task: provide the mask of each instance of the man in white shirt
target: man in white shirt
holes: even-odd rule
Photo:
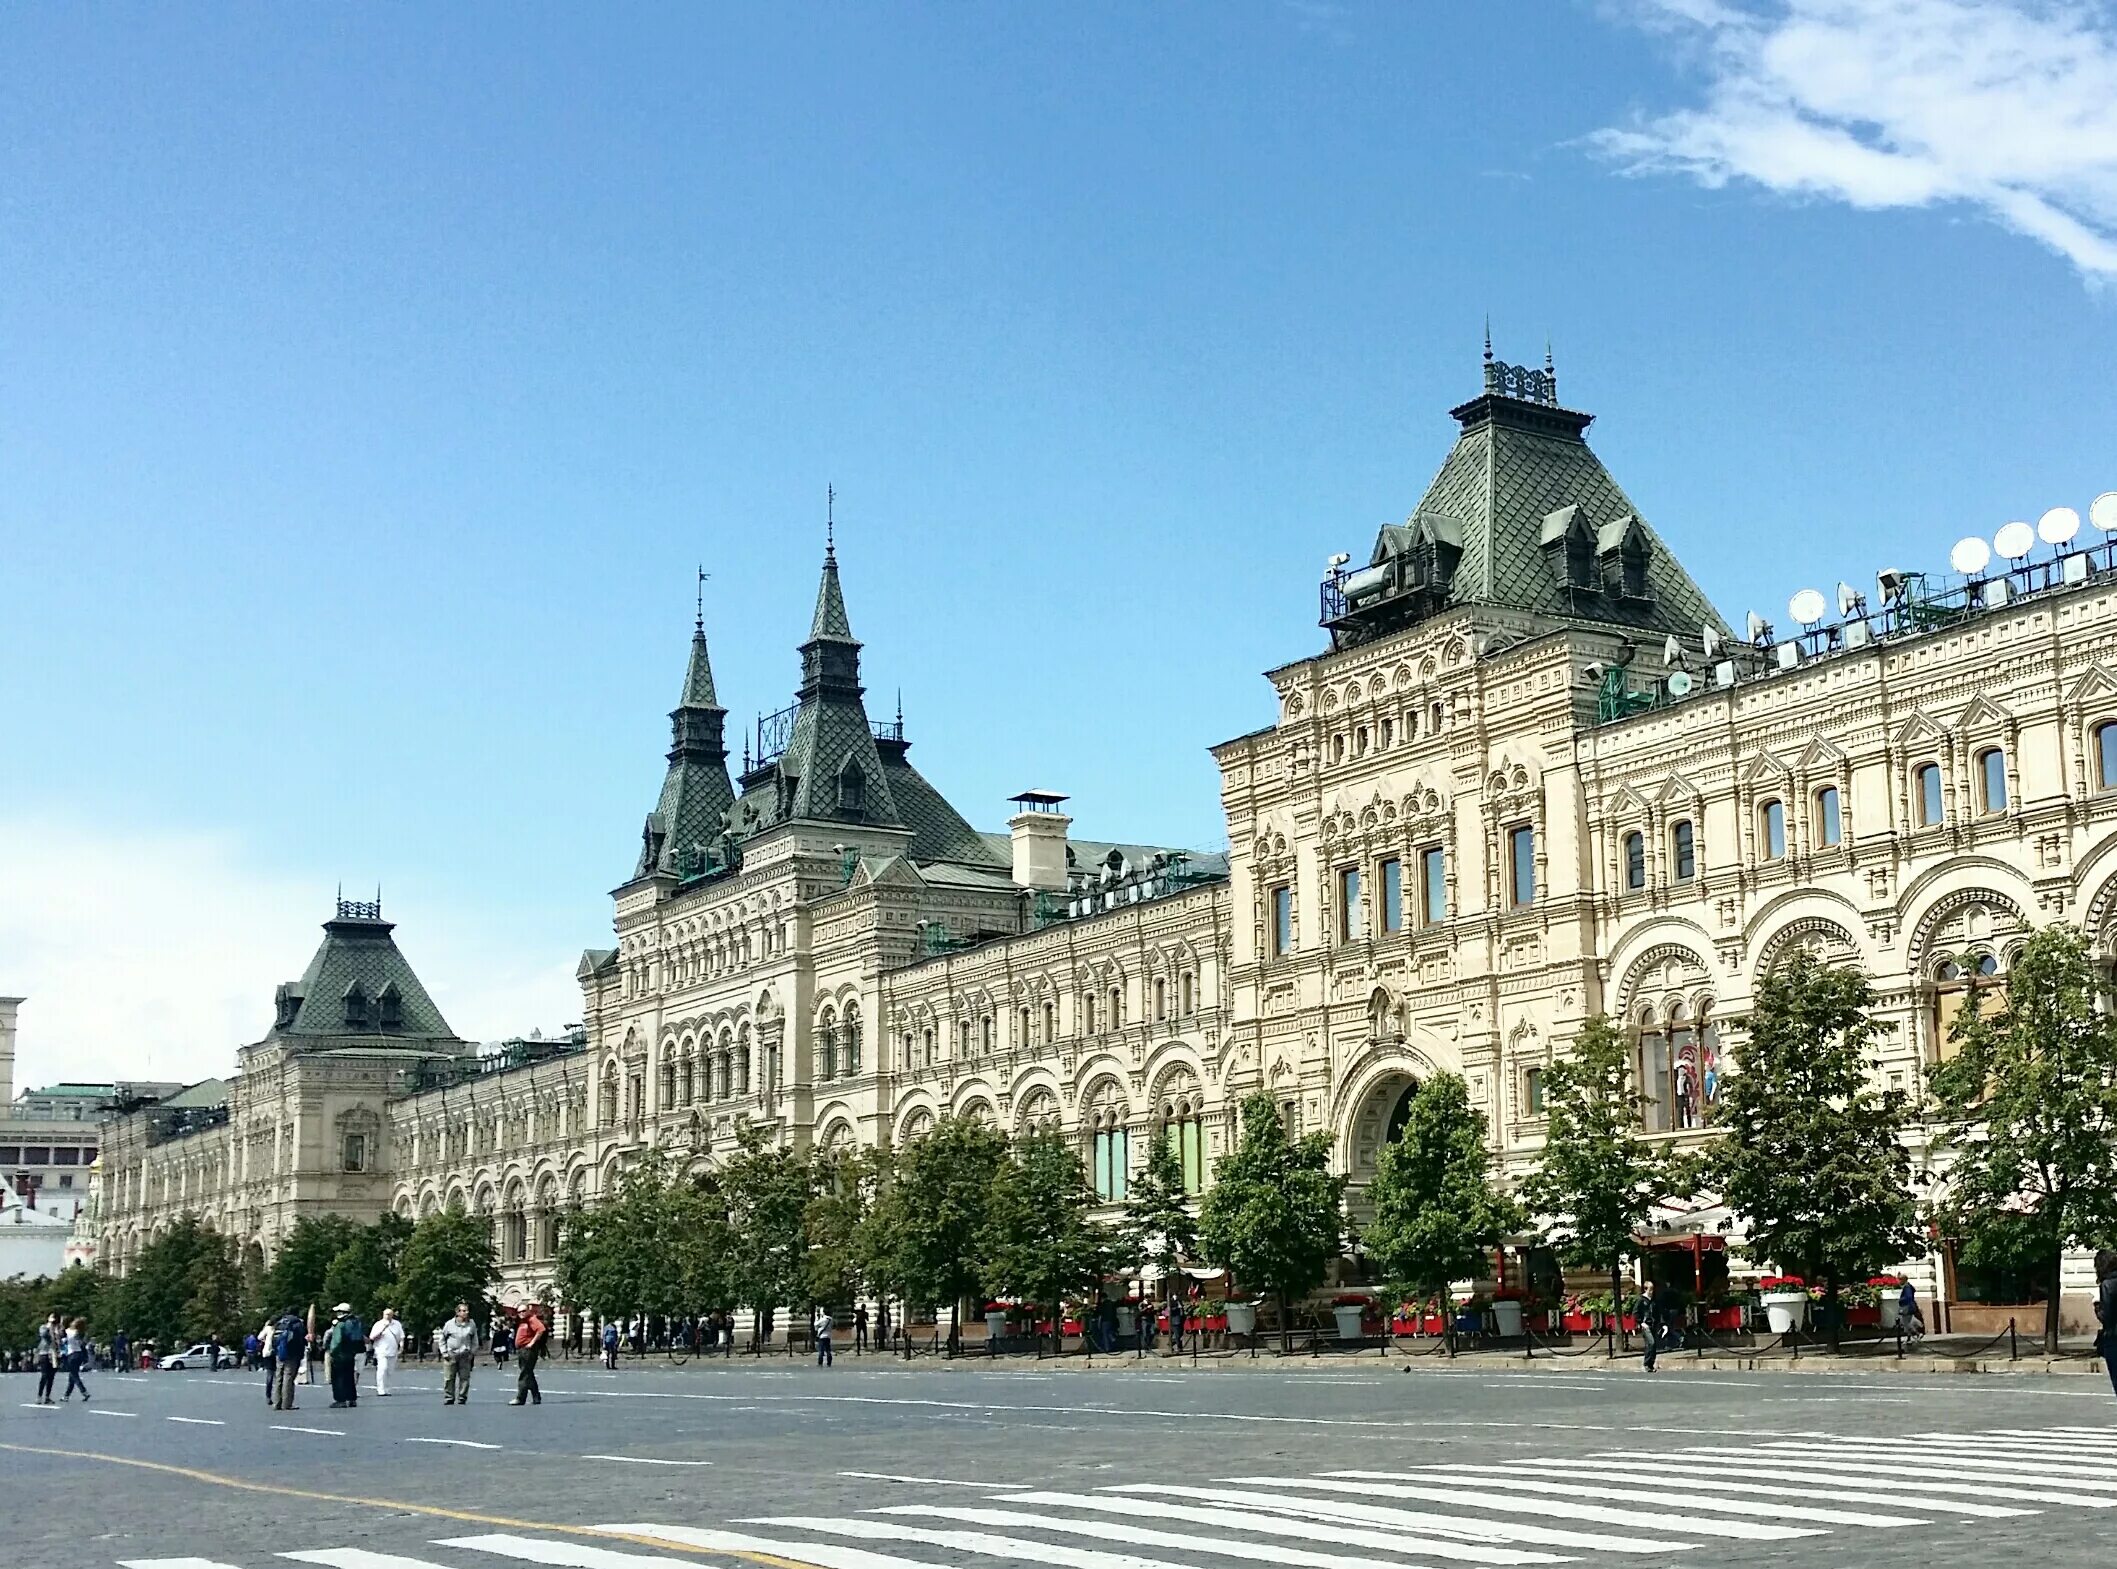
[[[817,1309],[812,1325],[816,1346],[818,1367],[828,1367],[833,1365],[832,1339],[834,1327],[833,1314],[827,1306]]]
[[[379,1398],[391,1394],[389,1385],[403,1350],[405,1331],[393,1308],[386,1307],[370,1338],[370,1345],[375,1357],[375,1393]]]

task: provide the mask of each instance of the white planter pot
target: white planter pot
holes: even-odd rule
[[[1116,1309],[1118,1335],[1129,1337],[1135,1335],[1137,1330],[1137,1311],[1133,1306],[1121,1304]]]
[[[1256,1304],[1252,1302],[1237,1302],[1231,1301],[1226,1304],[1226,1319],[1228,1332],[1233,1335],[1250,1336],[1256,1332]]]
[[[1360,1339],[1362,1332],[1363,1307],[1339,1305],[1333,1309],[1338,1337],[1343,1340]]]
[[[1899,1322],[1901,1302],[1897,1296],[1884,1294],[1879,1303],[1880,1316],[1879,1321],[1880,1327],[1886,1330],[1896,1328]]]
[[[1002,1312],[986,1312],[984,1316],[988,1339],[996,1340],[1003,1337],[1006,1331],[1006,1314]]]
[[[1807,1323],[1810,1300],[1805,1291],[1771,1292],[1762,1296],[1761,1301],[1767,1313],[1769,1326],[1772,1332],[1781,1334],[1804,1327]]]
[[[1500,1300],[1492,1303],[1492,1311],[1495,1319],[1497,1334],[1503,1337],[1519,1337],[1523,1331],[1523,1304],[1516,1300]]]

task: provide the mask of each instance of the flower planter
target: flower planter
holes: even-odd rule
[[[1526,1315],[1524,1320],[1526,1328],[1531,1332],[1541,1335],[1550,1333],[1551,1317],[1547,1311]]]
[[[1333,1310],[1338,1338],[1342,1340],[1355,1340],[1362,1337],[1362,1305],[1337,1305]]]
[[[1848,1327],[1879,1327],[1881,1319],[1881,1308],[1877,1306],[1849,1307],[1845,1310],[1844,1321]]]
[[[1708,1330],[1721,1331],[1740,1331],[1743,1327],[1743,1308],[1739,1305],[1729,1305],[1705,1309],[1705,1326]]]
[[[1436,1313],[1425,1316],[1420,1322],[1420,1332],[1425,1335],[1435,1337],[1442,1335],[1445,1327],[1443,1318]]]
[[[1229,1302],[1226,1307],[1225,1325],[1230,1333],[1247,1337],[1254,1335],[1256,1326],[1256,1304],[1251,1302]]]
[[[1567,1312],[1562,1315],[1561,1326],[1567,1333],[1585,1333],[1591,1331],[1592,1326],[1589,1314],[1578,1312]]]
[[[1899,1298],[1894,1296],[1886,1296],[1878,1303],[1878,1326],[1888,1331],[1895,1329],[1899,1325],[1901,1303]]]
[[[1503,1337],[1519,1337],[1523,1332],[1523,1304],[1518,1300],[1497,1300],[1492,1305],[1497,1334]]]
[[[1810,1301],[1805,1289],[1766,1293],[1760,1299],[1766,1311],[1771,1332],[1782,1334],[1804,1327],[1807,1323]]]
[[[1476,1335],[1482,1332],[1482,1313],[1475,1310],[1459,1311],[1455,1319],[1455,1329],[1458,1334]]]
[[[1006,1334],[1007,1316],[1004,1311],[998,1312],[987,1311],[984,1316],[988,1340],[998,1340]]]

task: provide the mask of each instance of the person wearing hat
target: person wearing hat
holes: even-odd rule
[[[333,1307],[334,1321],[325,1338],[325,1349],[329,1364],[334,1410],[357,1406],[357,1358],[365,1346],[365,1328],[348,1303],[342,1302]]]

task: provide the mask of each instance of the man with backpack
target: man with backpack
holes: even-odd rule
[[[366,1343],[364,1325],[347,1302],[334,1306],[334,1321],[325,1338],[334,1410],[357,1406],[357,1360]]]
[[[279,1320],[273,1336],[275,1357],[274,1408],[283,1411],[295,1411],[295,1390],[304,1362],[308,1336],[305,1321],[290,1306]]]
[[[604,1365],[608,1370],[615,1370],[618,1364],[619,1336],[618,1326],[614,1320],[605,1320],[602,1326],[601,1337]]]

